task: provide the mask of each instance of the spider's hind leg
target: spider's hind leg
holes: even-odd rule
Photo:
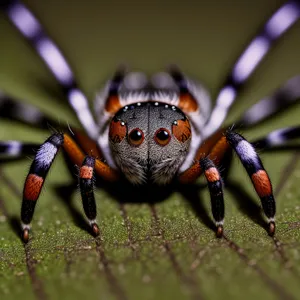
[[[34,143],[25,143],[18,141],[14,140],[10,140],[8,141],[0,141],[0,160],[1,158],[1,161],[3,156],[3,161],[13,159],[18,159],[23,157],[27,155],[34,155],[37,150],[39,147],[39,145]]]
[[[259,157],[254,148],[244,137],[237,133],[232,131],[227,131],[225,135],[227,141],[237,154],[248,174],[258,195],[260,198],[264,212],[268,220],[268,232],[270,236],[274,235],[275,231],[275,219],[276,207],[275,200],[273,194],[271,182],[269,177],[263,166],[263,165]]]

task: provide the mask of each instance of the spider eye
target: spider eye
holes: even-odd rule
[[[166,129],[165,128],[161,128],[156,131],[154,139],[155,139],[156,143],[162,146],[164,146],[168,144],[171,138],[170,132]]]
[[[143,131],[137,128],[135,128],[130,132],[128,136],[129,140],[129,143],[133,146],[138,146],[142,143],[144,139],[144,135]]]

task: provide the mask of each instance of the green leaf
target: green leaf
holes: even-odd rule
[[[63,200],[56,192],[56,186],[68,186],[73,181],[60,154],[50,173],[36,209],[33,223],[32,238],[27,246],[23,245],[18,235],[18,227],[22,187],[32,158],[0,166],[0,299],[79,299],[83,298],[112,299],[299,299],[300,257],[300,191],[299,186],[300,170],[299,151],[260,153],[272,180],[277,200],[277,231],[275,239],[270,238],[261,224],[260,204],[245,171],[236,159],[230,174],[231,188],[225,190],[226,204],[225,232],[227,239],[217,239],[209,226],[211,219],[208,190],[204,189],[196,191],[203,209],[199,216],[180,193],[173,193],[170,198],[152,206],[148,204],[121,204],[108,193],[99,188],[96,193],[101,238],[95,240],[86,229],[79,192],[69,193],[66,188]],[[115,2],[45,1],[30,0],[26,2],[41,20],[47,31],[61,47],[72,66],[83,89],[91,99],[96,91],[113,72],[117,65],[124,62],[151,73],[174,61],[185,72],[204,82],[215,97],[224,79],[238,56],[262,24],[279,6],[278,1],[222,1],[180,3],[174,2]],[[40,60],[2,14],[0,18],[0,88],[9,94],[35,105],[64,125],[68,123],[78,127],[78,123],[65,102],[56,83]],[[240,114],[257,101],[271,93],[289,78],[299,73],[300,27],[299,21],[267,56],[238,98],[226,124],[230,125]],[[42,143],[51,133],[0,119],[0,140],[12,139]],[[243,134],[252,140],[278,128],[299,123],[299,104],[275,118]]]

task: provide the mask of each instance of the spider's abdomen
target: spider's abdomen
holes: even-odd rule
[[[150,102],[138,102],[124,107],[118,111],[110,123],[109,136],[109,144],[112,156],[116,165],[129,181],[135,184],[140,184],[150,182],[161,184],[169,183],[174,177],[187,156],[192,136],[190,122],[182,111],[177,107],[161,102]]]

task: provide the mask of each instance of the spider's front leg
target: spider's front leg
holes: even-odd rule
[[[179,175],[179,181],[182,183],[189,183],[193,182],[204,172],[210,189],[212,209],[213,214],[217,228],[217,235],[222,236],[222,229],[224,213],[222,186],[219,172],[216,166],[219,166],[220,163],[224,162],[226,155],[232,148],[238,156],[246,170],[261,201],[263,210],[268,220],[268,232],[270,236],[273,236],[275,232],[275,218],[276,206],[273,194],[270,178],[265,170],[261,161],[253,146],[244,137],[237,133],[229,130],[225,133],[220,132],[215,136],[219,139],[211,147],[209,139],[198,151],[195,159],[196,161],[191,167]],[[213,135],[212,140],[216,139]]]
[[[273,193],[271,182],[269,177],[266,171],[263,166],[262,162],[251,143],[250,143],[241,135],[235,132],[228,130],[225,135],[227,141],[230,145],[235,151],[242,163],[248,174],[257,193],[260,198],[264,212],[268,219],[269,228],[268,229],[269,236],[273,236],[275,232],[275,221],[276,205]]]
[[[113,181],[118,178],[118,173],[101,161],[90,156],[86,156],[75,142],[67,134],[55,133],[48,138],[41,146],[37,152],[31,166],[24,185],[22,206],[21,209],[21,217],[23,233],[23,239],[26,243],[29,238],[30,224],[33,217],[35,207],[44,183],[48,173],[61,146],[74,164],[81,165],[80,172],[80,182],[79,182],[82,198],[84,211],[91,225],[94,234],[99,234],[99,229],[95,221],[96,217],[96,206],[93,193],[94,179],[94,169],[97,174],[106,180]]]

